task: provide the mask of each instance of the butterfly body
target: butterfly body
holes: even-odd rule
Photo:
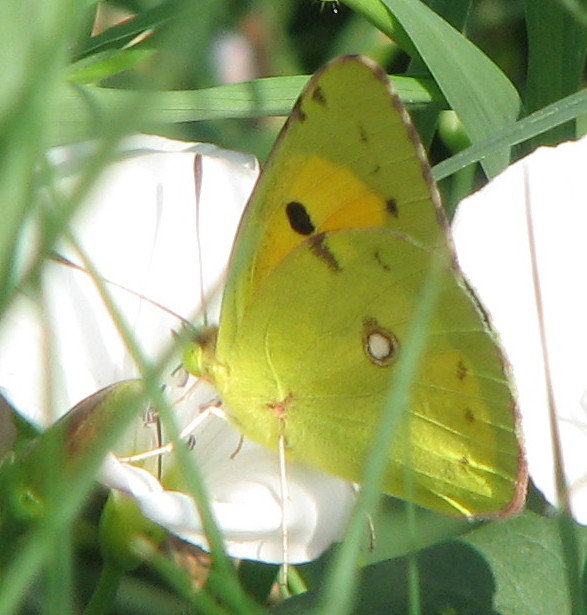
[[[441,512],[488,516],[518,507],[523,491],[524,470],[516,430],[515,405],[510,392],[505,365],[482,312],[459,272],[447,234],[447,226],[422,148],[407,115],[380,70],[364,59],[345,57],[330,64],[312,79],[290,116],[245,211],[233,251],[218,333],[203,351],[197,371],[215,383],[230,418],[250,438],[275,450],[282,437],[289,457],[356,482],[361,480],[362,469],[387,400],[413,314],[433,261],[441,266],[438,300],[428,334],[425,355],[413,385],[410,411],[400,418],[389,448],[384,490]]]

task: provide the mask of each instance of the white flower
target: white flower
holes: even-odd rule
[[[122,143],[120,159],[106,169],[77,214],[72,227],[75,236],[102,278],[120,285],[108,284],[108,291],[130,326],[144,355],[155,360],[171,344],[173,333],[181,327],[177,317],[162,309],[161,305],[188,320],[202,317],[201,286],[205,291],[207,316],[212,322],[218,318],[221,284],[241,212],[259,172],[254,157],[203,144],[190,144],[142,135]],[[0,323],[0,390],[19,412],[40,425],[47,426],[71,407],[105,386],[140,375],[89,274],[59,262],[48,262],[42,273],[42,306],[23,292]],[[197,429],[192,455],[204,477],[211,500],[211,508],[222,531],[229,555],[275,562],[283,560],[281,488],[278,455],[246,440],[225,421],[211,417]],[[287,463],[288,500],[286,504],[288,561],[292,563],[313,559],[342,535],[353,499],[352,487],[346,482],[305,467]],[[136,497],[145,515],[186,539],[203,547],[207,544],[193,499],[185,493],[167,490],[145,469],[126,464],[109,454],[102,469],[102,481]],[[77,181],[76,163],[93,145],[63,147],[50,153],[60,177],[58,187],[65,190]],[[186,397],[172,408],[180,425],[188,424],[215,392],[198,385],[190,395],[187,386],[174,388],[175,398]],[[153,428],[138,429],[133,447],[140,451],[157,445]],[[202,155],[202,181],[198,207],[196,203],[195,154]],[[81,261],[73,247],[63,240],[58,248],[58,253],[77,264]],[[53,385],[48,391],[44,384],[50,378]],[[42,349],[50,349],[49,361]]]
[[[511,363],[517,387],[530,474],[537,486],[551,503],[558,504],[552,432],[550,427],[546,372],[551,382],[565,476],[570,496],[572,512],[579,522],[587,523],[587,360],[587,286],[585,282],[587,263],[587,190],[585,180],[585,162],[587,158],[587,138],[574,142],[564,143],[555,148],[543,147],[510,167],[482,190],[460,203],[453,225],[453,234],[460,264],[490,315]],[[541,339],[540,320],[545,332],[544,346]]]

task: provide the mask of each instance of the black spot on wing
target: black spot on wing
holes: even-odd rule
[[[363,124],[359,124],[359,135],[360,139],[364,144],[368,144],[369,140],[366,130]]]
[[[306,208],[302,203],[296,201],[292,201],[286,204],[286,213],[290,226],[295,233],[306,236],[311,234],[315,231],[315,227]]]
[[[399,212],[397,202],[395,198],[391,198],[386,201],[386,211],[394,217],[397,218],[399,217]]]
[[[379,251],[376,251],[374,254],[375,260],[379,267],[385,271],[390,271],[391,267],[384,261]]]

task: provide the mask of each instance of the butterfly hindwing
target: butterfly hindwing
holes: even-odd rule
[[[432,254],[391,229],[361,229],[335,231],[325,236],[319,252],[307,242],[289,254],[265,281],[241,324],[241,337],[231,353],[231,382],[226,401],[229,407],[240,406],[238,421],[245,434],[273,448],[281,432],[285,434],[290,457],[358,482],[401,355],[417,297],[421,294]],[[508,508],[515,497],[519,467],[519,456],[511,396],[503,362],[483,318],[451,264],[447,262],[440,279],[440,295],[428,336],[427,350],[414,385],[409,415],[398,418],[396,437],[390,442],[385,490],[402,498],[410,492],[416,503],[448,513],[487,514]]]

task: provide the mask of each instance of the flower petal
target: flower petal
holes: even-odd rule
[[[206,144],[187,144],[154,137],[139,137],[123,145],[124,158],[106,168],[75,221],[73,232],[103,278],[114,281],[141,296],[113,286],[109,289],[116,303],[130,324],[144,352],[153,358],[167,346],[181,323],[158,306],[164,306],[185,318],[193,318],[202,299],[200,295],[200,270],[204,272],[203,288],[206,294],[216,290],[216,301],[205,308],[218,312],[219,288],[240,216],[258,173],[254,157],[222,150]],[[0,326],[0,384],[2,392],[19,411],[32,421],[46,425],[96,390],[119,380],[138,376],[124,341],[88,275],[57,262],[48,262],[43,274],[45,306],[40,311],[33,299],[21,294]],[[52,154],[63,176],[90,145],[58,149]],[[203,155],[203,182],[199,209],[195,197],[194,162],[196,153]],[[40,312],[46,314],[47,328],[52,334],[50,345],[52,374],[47,374],[42,349],[47,339]],[[45,383],[48,377],[55,378],[55,400],[44,400]],[[65,243],[59,247],[59,253],[75,262],[79,261],[77,254]],[[203,256],[200,269],[200,250]]]
[[[102,466],[99,479],[104,485],[112,489],[116,489],[138,498],[145,496],[152,493],[160,493],[164,490],[158,480],[149,472],[141,468],[125,463],[120,462],[112,453],[109,453],[103,463]]]
[[[288,463],[286,470],[287,498],[284,511],[278,456],[273,452],[241,438],[241,434],[220,418],[210,417],[211,424],[206,426],[201,439],[196,434],[196,445],[193,452],[195,461],[206,479],[216,521],[222,529],[227,552],[234,557],[274,562],[300,563],[314,559],[343,534],[355,497],[350,483],[296,463]],[[155,492],[139,498],[142,511],[150,519],[164,526],[186,540],[207,549],[207,544],[198,512],[192,499],[177,491],[165,491],[161,496]],[[282,514],[286,515],[287,537],[287,554],[283,550]]]

